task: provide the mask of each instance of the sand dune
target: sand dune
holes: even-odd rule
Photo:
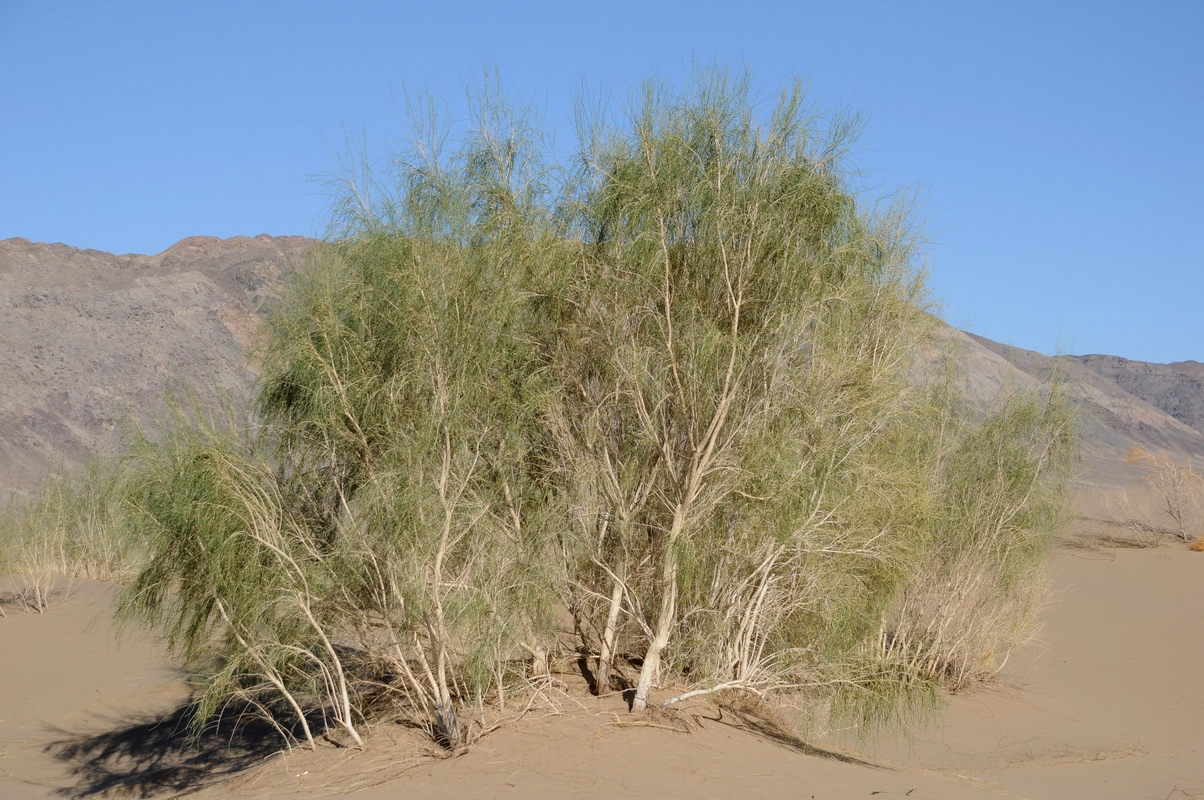
[[[1204,694],[1199,673],[1204,660],[1204,556],[1167,537],[1156,547],[1118,547],[1115,526],[1080,521],[1051,561],[1053,596],[1040,640],[1015,654],[994,683],[954,697],[946,713],[909,737],[885,736],[863,744],[797,743],[753,733],[703,701],[686,708],[681,718],[640,722],[617,699],[559,696],[556,713],[541,709],[489,736],[462,757],[431,760],[417,736],[399,728],[377,730],[366,753],[334,747],[273,756],[279,740],[262,730],[226,731],[191,750],[180,750],[175,712],[187,696],[187,686],[151,643],[134,634],[115,645],[108,607],[114,590],[99,584],[78,583],[66,601],[40,616],[9,608],[0,628],[0,798],[167,796],[196,790],[202,798],[311,796],[355,790],[358,798],[544,797],[630,797],[1180,798],[1204,797]],[[1098,519],[1107,513],[1098,493],[1087,500],[1086,515]]]

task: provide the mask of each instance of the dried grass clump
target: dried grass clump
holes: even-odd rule
[[[20,606],[39,613],[50,606],[55,585],[64,577],[119,582],[128,579],[136,570],[143,543],[127,522],[124,491],[127,475],[121,462],[92,464],[76,472],[50,477],[29,505],[15,510],[0,521],[0,574],[7,573],[11,581],[13,597]]]
[[[1192,550],[1198,552],[1204,552],[1204,535],[1198,537],[1193,543],[1191,547]]]

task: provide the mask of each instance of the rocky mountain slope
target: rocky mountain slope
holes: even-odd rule
[[[1188,361],[1163,364],[1135,361],[1108,355],[1088,355],[1072,357],[1078,363],[1119,386],[1129,393],[1165,412],[1191,428],[1204,434],[1204,364],[1196,361]]]
[[[256,376],[247,356],[265,313],[289,273],[301,264],[315,242],[304,237],[192,237],[155,256],[119,255],[18,239],[0,241],[0,478],[0,503],[5,505],[34,491],[48,471],[117,450],[123,421],[131,415],[151,419],[162,410],[167,387],[197,386],[204,400],[248,397]],[[1204,463],[1204,365],[1192,361],[1166,365],[1135,362],[1114,356],[1047,357],[948,328],[943,335],[943,357],[957,359],[966,371],[970,396],[982,404],[1004,385],[1034,385],[1059,370],[1081,410],[1085,449],[1084,478],[1119,484],[1130,479],[1123,456],[1131,446],[1164,451]]]
[[[260,325],[261,315],[279,292],[282,279],[314,245],[304,237],[259,237],[222,240],[210,237],[187,238],[157,256],[119,255],[18,239],[0,241],[0,455],[0,505],[34,490],[49,470],[115,451],[119,443],[122,424],[134,410],[144,417],[162,409],[165,389],[170,385],[198,387],[205,399],[245,396],[255,377],[245,357]]]
[[[983,364],[971,372],[993,371],[997,375],[1001,364],[1027,379],[1046,380],[1055,374],[1060,375],[1078,408],[1084,448],[1083,475],[1090,481],[1115,484],[1129,482],[1135,475],[1124,463],[1127,451],[1134,446],[1153,452],[1165,452],[1180,461],[1191,461],[1204,467],[1204,409],[1204,381],[1192,381],[1193,368],[1204,373],[1204,365],[1193,362],[1165,365],[1132,361],[1116,356],[1089,355],[1052,357],[1002,344],[973,334],[965,334],[979,352],[996,356],[989,369]]]

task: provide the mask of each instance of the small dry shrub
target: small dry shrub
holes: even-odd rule
[[[1089,520],[1095,524],[1085,527],[1063,541],[1063,545],[1091,550],[1100,548],[1143,549],[1160,547],[1164,542],[1164,536],[1172,532],[1156,519],[1157,513],[1152,513],[1148,503],[1135,500],[1131,493],[1126,490],[1108,495],[1104,501],[1104,513],[1102,518]]]
[[[1169,521],[1173,533],[1185,542],[1190,541],[1192,533],[1199,530],[1204,523],[1204,477],[1195,472],[1190,462],[1178,462],[1166,453],[1155,455],[1140,448],[1132,448],[1127,452],[1126,463],[1142,466],[1146,471],[1145,483],[1156,492],[1161,502],[1161,511]]]
[[[890,624],[883,629],[879,643],[883,657],[901,659],[910,670],[939,682],[954,692],[973,682],[988,679],[998,672],[1013,649],[1031,637],[1037,612],[1045,602],[1046,588],[1041,575],[1034,575],[1022,585],[1005,587],[987,555],[971,553],[947,569],[935,565],[905,588],[902,599]]]
[[[1204,535],[1197,538],[1191,547],[1192,550],[1198,552],[1204,552]]]
[[[51,605],[55,598],[70,593],[72,579],[83,578],[120,583],[129,577],[140,554],[141,544],[123,521],[122,489],[125,476],[120,461],[107,464],[96,464],[79,473],[66,473],[50,477],[29,504],[15,509],[0,521],[0,572],[8,573],[12,589],[11,600],[16,604],[40,613]]]

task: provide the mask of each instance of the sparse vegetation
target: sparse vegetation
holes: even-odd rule
[[[1199,531],[1204,530],[1204,477],[1195,472],[1190,462],[1176,460],[1166,453],[1155,455],[1140,448],[1132,448],[1126,456],[1127,463],[1141,466],[1146,473],[1145,482],[1159,499],[1159,516],[1163,523],[1162,527],[1169,525],[1169,531],[1185,542],[1192,541],[1192,536],[1200,536]]]
[[[883,634],[884,650],[909,659],[909,666],[953,689],[990,676],[1003,664],[1011,650],[1030,635],[1034,616],[1045,600],[1045,580],[1042,568],[1048,544],[1047,533],[1067,520],[1065,488],[1055,477],[1066,473],[1074,453],[1070,411],[1056,384],[1038,393],[1014,392],[982,418],[954,414],[940,425],[950,444],[938,444],[924,473],[936,481],[928,495],[939,499],[923,511],[923,525],[933,537],[926,547],[925,560],[902,588]],[[947,409],[950,399],[937,399],[934,409]],[[920,427],[925,440],[934,427]],[[932,445],[917,441],[917,451]]]
[[[119,463],[94,463],[77,473],[68,473],[48,479],[34,501],[16,513],[7,514],[0,521],[0,573],[10,576],[14,598],[26,608],[40,612],[48,607],[54,587],[65,577],[120,582],[134,573],[141,544],[127,523],[128,513],[124,507],[126,474]]]
[[[815,725],[887,723],[995,670],[1024,637],[1042,596],[1044,548],[1063,515],[1062,479],[1074,451],[1070,416],[1057,385],[1000,398],[991,410],[973,409],[954,390],[956,375],[920,381],[916,357],[932,344],[914,226],[904,208],[864,200],[845,159],[857,121],[816,114],[793,83],[765,115],[746,78],[708,70],[679,91],[650,83],[625,118],[581,114],[579,155],[572,165],[556,164],[529,118],[487,90],[456,149],[437,118],[417,113],[417,135],[386,180],[349,182],[331,236],[293,286],[271,324],[256,428],[179,415],[160,444],[139,444],[115,522],[146,550],[121,604],[124,618],[150,621],[204,679],[195,724],[235,706],[264,715],[289,740],[309,743],[329,727],[359,746],[375,720],[401,715],[453,751],[526,703],[555,653],[575,650],[592,666],[598,692],[625,691],[634,711],[713,693],[800,705]]]

